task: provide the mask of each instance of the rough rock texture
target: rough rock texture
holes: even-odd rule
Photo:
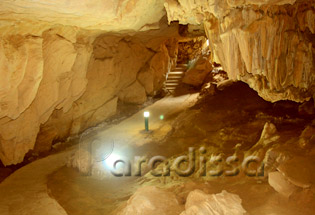
[[[293,193],[297,191],[297,187],[295,186],[286,179],[281,173],[276,171],[277,172],[270,172],[268,175],[268,181],[270,185],[271,186],[279,193],[283,196],[287,198],[289,198]]]
[[[42,38],[34,38],[30,36],[15,36],[0,38],[6,45],[4,49],[1,49],[4,53],[2,60],[6,60],[0,66],[5,66],[1,71],[8,80],[1,85],[0,94],[1,103],[0,120],[0,158],[4,164],[8,164],[20,162],[23,158],[25,153],[34,146],[34,143],[41,124],[46,122],[55,109],[63,109],[66,113],[71,107],[73,102],[79,98],[83,93],[86,87],[87,82],[86,77],[87,67],[92,51],[92,49],[88,41],[83,40],[72,42],[49,31],[43,33]]]
[[[224,0],[220,1],[215,0],[205,1],[182,0],[184,1],[167,0],[165,5],[167,12],[169,22],[179,20],[180,23],[187,24],[204,25],[205,30],[210,41],[210,45],[213,55],[213,61],[221,63],[223,68],[228,74],[230,79],[243,81],[258,92],[260,96],[267,100],[272,102],[284,99],[287,99],[300,102],[306,100],[315,95],[314,82],[315,77],[314,52],[315,16],[314,1],[302,0],[298,1],[294,0],[261,0],[255,1],[251,0],[235,1]]]
[[[178,54],[178,62],[181,63],[185,64],[189,63],[189,61],[193,60],[202,54],[202,51],[205,40],[205,37],[198,37],[188,41],[179,42],[179,44],[178,44],[180,52]]]
[[[68,167],[72,167],[78,169],[81,173],[85,174],[89,174],[91,170],[91,168],[94,162],[93,158],[91,156],[90,152],[84,149],[79,149],[70,157],[67,163],[67,164]]]
[[[166,72],[171,70],[170,69],[174,62],[172,64],[171,60],[175,57],[173,53],[175,50],[170,49],[170,50],[164,45],[163,45],[159,47],[157,54],[156,54],[152,57],[151,61],[146,64],[142,69],[138,75],[137,80],[142,84],[145,89],[146,93],[149,95],[155,95],[159,89],[163,88],[164,81],[166,78]],[[173,45],[170,46],[172,47],[176,46],[177,41],[173,41]]]
[[[314,168],[315,170],[313,163],[314,157],[304,156],[305,157],[298,156],[294,156],[293,158],[285,162],[281,163],[277,169],[280,172],[284,175],[289,182],[298,187],[305,188],[309,188],[314,183],[315,175]]]
[[[94,126],[116,113],[116,109],[118,98],[126,102],[137,103],[142,103],[146,101],[146,94],[152,94],[162,88],[165,76],[170,67],[170,58],[168,54],[168,50],[165,45],[167,38],[156,40],[157,47],[161,47],[157,51],[147,48],[145,43],[136,37],[107,35],[96,38],[94,42],[91,38],[78,35],[73,41],[73,36],[66,38],[57,34],[53,29],[43,33],[42,37],[18,36],[1,38],[3,48],[0,52],[2,56],[1,71],[6,78],[1,85],[0,92],[1,109],[0,114],[0,159],[5,165],[14,164],[22,161],[26,153],[35,146],[35,152],[49,151],[54,140],[68,137],[70,135],[75,135],[89,127]],[[137,80],[139,71],[147,73],[152,85],[150,91]],[[147,64],[151,66],[146,69]]]
[[[314,1],[300,0],[216,0],[204,1],[182,0],[134,0],[106,1],[100,0],[68,1],[2,0],[0,5],[0,159],[6,165],[15,164],[22,161],[27,152],[35,147],[39,152],[49,149],[54,140],[64,138],[72,134],[77,134],[87,128],[96,125],[116,112],[116,105],[119,98],[130,102],[139,103],[145,100],[144,90],[148,96],[154,95],[162,88],[166,73],[176,62],[176,37],[167,30],[162,34],[156,35],[150,31],[141,37],[135,32],[161,28],[161,22],[165,22],[165,8],[169,22],[178,20],[184,24],[190,24],[189,28],[198,31],[204,29],[209,39],[214,61],[219,62],[232,80],[241,80],[247,83],[265,99],[271,101],[286,99],[297,101],[307,100],[314,95],[314,44],[315,22]],[[142,95],[135,99],[130,96],[122,96],[126,87],[130,87],[136,82],[136,88]]]
[[[193,67],[187,70],[183,79],[183,83],[198,87],[199,86],[200,86],[204,83],[205,79],[210,72],[211,72],[213,68],[207,56],[200,56],[196,61]]]
[[[231,215],[229,214],[237,215],[241,215],[246,213],[241,204],[242,201],[238,195],[229,193],[224,190],[218,194],[214,194],[210,195],[206,194],[200,190],[195,190],[190,192],[187,198],[185,206],[186,210],[180,214],[183,215],[196,215],[194,214],[203,215],[213,215],[217,214],[224,215]]]
[[[1,13],[0,18],[6,20],[5,24],[10,25],[10,22],[15,22],[19,26],[26,26],[18,20],[23,20],[28,21],[29,29],[23,29],[23,31],[33,30],[35,25],[37,28],[51,25],[50,23],[62,25],[76,26],[80,28],[113,31],[118,31],[135,30],[133,31],[145,30],[159,27],[158,24],[159,21],[165,14],[163,3],[165,2],[158,0],[118,0],[83,0],[79,2],[76,0],[62,0],[54,1],[44,0],[40,1],[36,0],[19,0],[15,1],[7,0],[0,1],[0,9]]]
[[[144,103],[145,102],[147,98],[146,96],[146,92],[143,86],[137,81],[135,81],[135,82],[120,92],[119,97],[120,100],[127,103],[140,104]]]
[[[263,129],[259,140],[248,152],[249,156],[252,153],[259,154],[259,157],[262,158],[266,151],[265,150],[277,141],[278,141],[280,137],[277,132],[277,130],[274,124],[269,122],[266,122]]]
[[[171,192],[165,191],[156,187],[142,187],[135,192],[132,197],[128,200],[127,205],[118,215],[170,215],[179,214],[183,209],[179,204],[177,200],[175,195]]]
[[[315,146],[315,126],[307,126],[303,131],[299,138],[299,140],[298,142],[300,147],[304,149],[309,149]]]

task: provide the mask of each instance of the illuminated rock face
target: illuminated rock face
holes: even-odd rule
[[[153,95],[162,88],[166,73],[176,61],[176,52],[175,45],[166,43],[166,37],[177,37],[166,34],[155,36],[149,32],[145,41],[136,37],[136,32],[160,28],[162,18],[167,14],[169,22],[178,20],[183,24],[203,25],[209,39],[214,61],[221,63],[231,79],[245,81],[266,100],[273,101],[284,99],[303,102],[314,95],[314,44],[315,22],[314,2],[299,0],[214,0],[206,1],[180,0],[119,0],[99,0],[69,1],[1,0],[0,5],[0,158],[5,165],[15,164],[22,161],[26,153],[36,145],[39,151],[49,149],[53,140],[77,134],[87,128],[96,125],[115,113],[118,98],[125,102],[140,103],[146,100],[146,96]],[[128,88],[136,90],[136,96],[128,92]],[[118,36],[109,36],[109,32],[117,32]],[[126,36],[128,32],[135,36]]]
[[[92,48],[90,44],[83,41],[73,43],[65,38],[49,32],[45,32],[40,38],[29,36],[14,35],[1,38],[1,43],[3,47],[1,50],[1,77],[5,77],[6,81],[1,79],[0,98],[1,103],[0,120],[0,158],[4,164],[10,164],[22,161],[24,154],[33,148],[41,124],[47,121],[55,109],[62,109],[66,112],[72,107],[72,103],[79,98],[85,90],[87,82],[86,75],[88,63],[92,52]]]
[[[190,192],[186,200],[185,208],[186,210],[179,215],[191,215],[198,214],[203,215],[210,214],[208,215],[220,214],[225,215],[229,214],[242,215],[247,213],[241,205],[242,201],[238,195],[229,193],[224,190],[220,193],[216,194],[206,194],[200,190],[195,190]]]
[[[166,191],[156,187],[150,186],[145,186],[147,187],[140,188],[136,191],[128,201],[126,206],[116,214],[121,215],[136,215],[140,214],[145,215],[159,215],[161,214],[166,215],[179,214],[183,210],[175,196],[172,192]]]
[[[116,113],[118,97],[124,102],[133,103],[142,103],[146,101],[146,88],[138,79],[138,73],[143,72],[150,74],[146,83],[153,86],[148,94],[152,95],[161,89],[163,85],[154,83],[162,83],[170,66],[170,58],[165,44],[166,39],[157,41],[158,47],[156,52],[146,47],[145,43],[135,37],[111,36],[100,36],[94,40],[87,37],[78,35],[75,40],[61,36],[52,30],[44,32],[42,37],[18,36],[1,38],[1,74],[6,79],[1,79],[0,99],[1,103],[0,136],[0,159],[6,165],[20,163],[28,151],[34,148],[39,152],[49,150],[53,140],[67,137],[78,133],[105,120]],[[147,64],[151,66],[146,69],[142,68]],[[159,68],[157,72],[153,72],[155,68]],[[166,65],[160,68],[161,64]]]
[[[16,31],[20,31],[20,28],[23,32],[32,31],[38,31],[46,26],[58,25],[71,26],[92,30],[119,31],[141,31],[159,27],[158,22],[165,14],[163,3],[161,0],[82,0],[57,0],[53,1],[49,0],[19,0],[15,1],[7,0],[0,1],[0,19],[7,20],[0,26],[10,25],[13,21],[17,26]],[[21,20],[25,21],[27,24],[21,22]]]
[[[306,1],[282,0],[284,1],[266,0],[265,1],[259,0],[255,1],[251,0],[235,1],[228,0],[220,1],[213,0],[209,1],[198,1],[187,0],[181,1],[167,0],[166,7],[169,21],[179,20],[180,23],[187,24],[203,24],[206,32],[209,39],[214,61],[221,63],[224,69],[228,74],[230,79],[243,81],[258,92],[260,96],[269,101],[287,100],[286,99],[300,102],[306,100],[315,95],[314,83],[315,77],[314,53],[315,15],[314,2]]]

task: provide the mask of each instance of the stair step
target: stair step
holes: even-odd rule
[[[167,88],[174,88],[174,89],[178,87],[178,85],[173,85],[175,86],[169,85],[164,86]]]
[[[179,80],[177,81],[182,80],[182,77],[168,77],[167,81],[168,81],[172,80],[170,81]]]
[[[165,85],[166,88],[176,88],[180,85],[176,84],[178,85]]]
[[[164,85],[169,86],[178,86],[180,84],[176,83],[167,83]]]
[[[171,72],[167,73],[169,74],[184,74],[184,72],[182,71],[173,71]]]
[[[167,74],[167,79],[164,86],[166,90],[167,90],[172,93],[173,93],[176,89],[181,83],[186,71],[187,71],[187,64],[177,64],[175,68]]]
[[[183,79],[181,78],[168,78],[167,81],[171,80],[172,81],[176,81],[174,80],[178,81],[181,81]]]
[[[168,73],[168,75],[175,76],[182,76],[180,77],[184,76],[184,73]]]
[[[164,83],[178,83],[182,80],[178,79],[170,79],[172,80],[168,80]]]
[[[181,76],[181,77],[185,74],[183,73],[168,73],[169,77],[170,75],[173,76]]]
[[[176,67],[187,67],[187,64],[176,64]]]

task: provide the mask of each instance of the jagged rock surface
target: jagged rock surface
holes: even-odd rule
[[[186,210],[180,214],[183,215],[196,215],[194,214],[203,215],[213,215],[218,214],[223,215],[227,215],[231,214],[236,215],[242,215],[246,213],[244,209],[241,204],[242,201],[238,195],[229,193],[224,190],[218,194],[214,194],[210,195],[206,194],[200,190],[196,190],[191,192],[190,192],[187,198],[185,206]]]
[[[137,83],[143,97],[136,102],[144,101],[144,92],[151,96],[156,94],[163,85],[163,77],[176,61],[176,41],[167,42],[164,35],[155,36],[150,31],[144,41],[136,37],[136,32],[159,28],[166,13],[169,22],[177,20],[199,30],[203,27],[209,39],[214,61],[219,62],[232,80],[241,80],[247,83],[268,101],[287,99],[295,101],[304,101],[315,95],[314,84],[314,59],[315,7],[313,1],[299,0],[217,0],[203,1],[181,0],[159,0],[83,1],[32,1],[19,0],[15,1],[3,0],[0,4],[0,133],[0,159],[6,165],[20,163],[28,151],[34,148],[35,142],[39,151],[49,149],[52,142],[80,132],[89,127],[97,124],[115,113],[118,98],[122,91],[133,83]],[[116,36],[107,32],[128,33],[133,36]]]
[[[204,83],[205,79],[210,72],[211,72],[213,68],[207,56],[199,56],[196,61],[192,68],[189,68],[185,73],[185,75],[183,79],[183,83],[191,85],[197,87],[201,86]]]
[[[112,0],[107,1],[93,0],[84,0],[79,2],[75,0],[63,0],[53,1],[45,0],[41,1],[33,0],[16,0],[18,1],[3,0],[0,4],[0,10],[1,12],[0,19],[6,20],[2,26],[9,25],[13,22],[18,26],[16,31],[28,31],[33,30],[37,31],[41,28],[45,28],[53,23],[56,25],[72,26],[76,26],[80,28],[111,31],[135,31],[152,29],[157,29],[159,20],[165,15],[163,1],[157,0],[153,0],[149,1],[145,0],[118,0],[120,1]],[[24,20],[28,23],[22,23],[18,20]],[[27,24],[29,29],[23,28]]]
[[[179,214],[183,209],[179,204],[174,194],[168,191],[165,191],[156,187],[150,186],[149,187],[145,187],[138,189],[128,201],[126,207],[122,211],[117,214],[120,215],[163,215],[168,215]]]
[[[271,186],[281,195],[287,198],[289,198],[297,189],[297,187],[290,183],[281,173],[276,171],[277,172],[270,172],[268,175],[268,181],[270,185]]]
[[[52,31],[44,32],[42,38],[36,38],[19,36],[15,37],[2,38],[2,45],[6,47],[0,51],[5,61],[0,65],[4,68],[0,71],[8,79],[1,84],[0,141],[0,159],[6,165],[20,163],[28,151],[34,148],[39,152],[49,150],[53,141],[77,134],[82,131],[101,122],[116,113],[118,97],[123,101],[135,103],[145,102],[147,94],[159,91],[162,87],[163,79],[168,71],[171,62],[165,43],[167,38],[157,40],[160,47],[156,52],[146,47],[145,43],[135,37],[111,36],[100,36],[94,40],[79,36],[73,43],[71,38],[64,38]],[[137,80],[139,71],[149,74],[151,86],[150,91]],[[136,87],[136,97],[130,95]],[[147,63],[151,68],[142,69]]]
[[[165,5],[167,12],[169,22],[179,20],[180,23],[187,24],[204,25],[205,30],[210,41],[210,45],[213,55],[213,60],[222,64],[223,68],[228,74],[230,79],[243,81],[249,84],[250,87],[254,89],[266,100],[274,102],[279,100],[286,99],[300,102],[306,100],[315,95],[314,82],[315,76],[314,53],[315,5],[313,1],[305,1],[286,0],[280,1],[274,0],[254,1],[250,0],[242,1],[230,1],[226,0],[220,1],[213,0],[209,1],[199,1],[187,0],[181,1],[171,0],[167,0]]]

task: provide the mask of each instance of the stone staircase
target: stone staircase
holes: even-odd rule
[[[165,88],[169,93],[173,93],[177,87],[181,82],[184,76],[187,69],[187,64],[177,64],[176,68],[171,71],[167,74],[167,79],[165,83]]]

